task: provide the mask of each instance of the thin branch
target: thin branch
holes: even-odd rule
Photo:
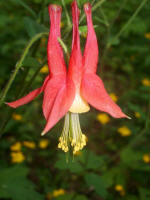
[[[132,22],[134,19],[138,14],[143,7],[147,1],[148,0],[143,0],[139,6],[130,18],[127,22],[122,28],[116,35],[113,40],[114,40],[118,39],[121,35]]]
[[[39,39],[45,35],[48,35],[48,32],[42,32],[44,33],[40,33],[36,35],[30,40],[22,54],[20,59],[16,64],[15,69],[10,78],[8,82],[3,90],[3,91],[0,98],[0,106],[2,105],[9,90],[9,89],[11,86],[18,72],[21,67],[24,60],[29,51],[29,50],[34,43]]]

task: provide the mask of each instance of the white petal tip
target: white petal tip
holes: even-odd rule
[[[41,136],[43,136],[47,133],[43,132],[42,131]]]
[[[125,116],[129,119],[133,119],[131,117],[127,116]]]

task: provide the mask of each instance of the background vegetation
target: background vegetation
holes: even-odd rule
[[[62,22],[62,38],[70,52],[71,40],[71,14],[70,6],[71,0],[0,0],[0,6],[1,10],[0,15],[0,47],[0,84],[1,88],[0,131],[0,200],[34,200],[54,199],[61,200],[117,200],[121,199],[126,200],[149,200],[150,198],[150,120],[150,69],[150,2],[147,0],[100,0],[93,0],[89,1],[93,4],[93,18],[100,49],[100,59],[98,67],[98,73],[102,78],[108,91],[111,96],[133,120],[121,119],[114,119],[106,114],[98,112],[92,108],[90,112],[80,116],[83,132],[87,135],[88,143],[84,150],[78,153],[73,157],[65,154],[57,149],[58,139],[61,132],[62,125],[62,121],[45,136],[41,138],[40,134],[45,124],[45,121],[42,114],[42,96],[38,97],[34,102],[14,110],[8,107],[3,103],[6,101],[11,101],[24,95],[30,90],[39,86],[48,72],[46,61],[46,54],[47,36],[49,29],[48,3],[57,3],[63,7]],[[83,11],[83,5],[87,0],[77,0],[81,11],[80,25],[81,43],[83,50],[86,37],[86,23]]]

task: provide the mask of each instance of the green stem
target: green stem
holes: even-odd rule
[[[40,67],[38,67],[36,71],[34,73],[31,78],[27,83],[25,88],[21,91],[21,95],[19,96],[21,96],[26,93],[29,88],[30,90],[30,87],[32,83],[35,79],[39,73],[41,68],[44,64],[42,63]]]
[[[32,84],[32,83],[36,78],[40,70],[43,65],[43,62],[41,65],[35,72],[29,81],[26,85],[22,91],[21,87],[18,93],[17,98],[24,95],[30,88]],[[4,132],[5,128],[9,122],[11,118],[12,114],[14,111],[15,110],[11,110],[13,109],[8,107],[7,110],[7,114],[4,119],[0,127],[0,138],[1,138]]]
[[[69,14],[66,7],[65,2],[64,0],[60,0],[62,1],[62,4],[64,8],[67,20],[67,23],[69,27],[72,27],[71,21],[69,15]]]
[[[67,55],[67,59],[69,62],[69,57],[70,57],[67,46],[66,45],[62,40],[61,38],[58,38],[58,40],[66,55]]]
[[[102,0],[98,2],[92,7],[92,11],[94,11],[106,1],[107,0]],[[72,27],[72,25],[68,28],[69,27],[66,28],[67,32],[68,33],[66,33],[64,38],[67,38],[69,35],[71,31]],[[79,21],[79,24],[81,24],[81,23],[84,19],[85,18],[85,14],[84,12]]]
[[[2,93],[0,99],[0,106],[2,105],[8,92],[10,87],[11,87],[11,85],[13,82],[17,74],[17,73],[21,67],[24,60],[29,51],[29,50],[34,43],[39,39],[45,35],[49,35],[48,34],[47,32],[42,32],[44,33],[40,33],[36,35],[30,40],[21,56],[20,60],[16,63],[15,70],[12,74]]]
[[[116,35],[113,40],[115,40],[119,38],[120,36],[125,30],[132,22],[137,15],[143,7],[147,1],[148,0],[143,0],[139,6],[131,17],[127,22],[122,28]],[[110,45],[109,43],[108,46]]]
[[[102,15],[104,20],[104,24],[107,26],[109,26],[109,24],[107,18],[107,17],[104,12],[101,6],[100,11]]]
[[[21,0],[17,0],[17,3],[23,6],[36,20],[37,16],[34,10],[31,9],[30,6],[28,6],[25,2]]]
[[[120,16],[121,11],[122,11],[126,4],[128,0],[123,0],[123,1],[119,9],[118,10],[118,11],[114,18],[110,24],[110,30],[114,24],[119,16]]]
[[[46,0],[43,0],[42,3],[41,8],[42,6],[41,16],[40,21],[41,25],[44,21],[44,9],[46,4]]]

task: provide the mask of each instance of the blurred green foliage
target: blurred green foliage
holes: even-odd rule
[[[45,123],[42,113],[42,98],[38,97],[35,101],[16,110],[11,109],[3,104],[0,111],[1,122],[0,127],[0,200],[6,199],[15,200],[31,200],[35,199],[40,200],[49,199],[66,200],[117,200],[121,199],[126,200],[150,200],[150,194],[149,186],[150,182],[150,95],[150,26],[149,22],[150,16],[150,2],[145,0],[140,1],[134,0],[103,0],[103,2],[96,0],[90,0],[94,7],[93,14],[93,19],[100,49],[100,55],[98,73],[102,78],[109,93],[114,93],[118,98],[118,103],[129,116],[131,116],[132,120],[120,119],[112,119],[104,117],[103,122],[97,120],[97,116],[98,112],[93,109],[88,113],[80,117],[82,127],[88,138],[88,144],[83,151],[74,156],[63,153],[57,149],[58,139],[62,125],[62,121],[45,136],[46,141],[42,143],[40,133]],[[3,90],[10,79],[10,75],[14,72],[15,66],[28,42],[35,37],[38,33],[48,32],[49,28],[48,4],[55,3],[65,6],[62,15],[62,39],[70,51],[72,36],[69,20],[71,21],[71,15],[70,4],[73,0],[66,0],[62,1],[58,0],[0,0],[0,6],[1,10],[0,15],[0,28],[1,32],[0,37],[1,46],[0,51],[0,79],[1,95],[3,95]],[[46,75],[46,71],[41,69],[46,63],[46,49],[47,37],[45,36],[33,44],[10,88],[5,100],[8,101],[18,98],[24,95],[33,88],[37,88],[41,83]],[[83,5],[87,0],[77,0],[81,11],[80,32],[82,51],[84,48],[87,27],[83,11]],[[25,145],[25,141],[31,142],[35,145]],[[142,3],[141,10],[136,13]],[[121,127],[122,132],[117,131]],[[20,143],[17,147],[16,142]],[[15,144],[16,151],[13,149]]]

